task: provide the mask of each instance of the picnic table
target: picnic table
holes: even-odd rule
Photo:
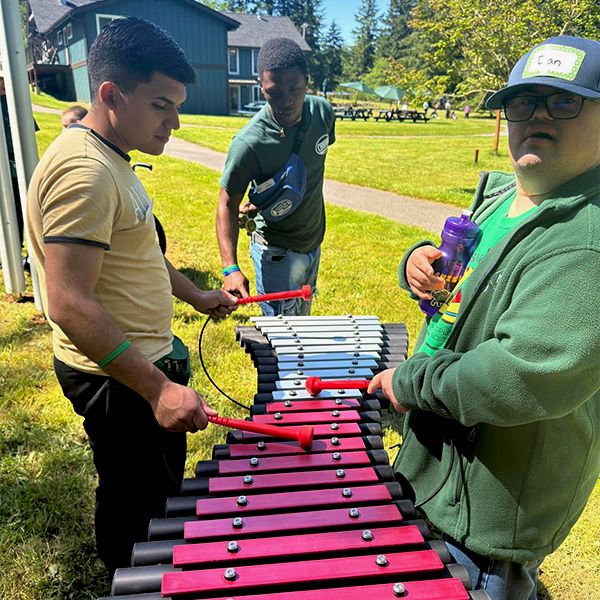
[[[334,113],[336,118],[341,120],[348,119],[354,121],[358,119],[362,119],[366,121],[371,117],[373,113],[372,109],[368,108],[352,107],[338,107],[334,109]]]
[[[388,121],[397,120],[401,122],[408,120],[416,123],[417,121],[426,122],[429,120],[425,113],[414,110],[390,109],[385,110],[379,110],[377,115],[374,117],[376,122],[382,119]]]

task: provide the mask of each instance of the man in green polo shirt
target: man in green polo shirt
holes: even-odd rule
[[[297,153],[305,165],[307,173],[306,188],[302,201],[294,212],[278,222],[267,220],[259,213],[253,218],[257,229],[252,235],[250,251],[255,267],[257,293],[283,291],[309,285],[315,290],[320,258],[320,247],[325,231],[325,215],[323,195],[324,164],[328,146],[335,141],[334,124],[335,118],[330,104],[323,98],[306,95],[308,77],[306,59],[300,47],[290,39],[276,38],[265,43],[258,55],[258,69],[262,92],[268,103],[235,137],[230,147],[221,181],[216,226],[224,276],[224,289],[244,297],[249,295],[249,281],[236,263],[240,206],[250,182],[259,185],[274,176],[287,163],[293,151]],[[265,315],[286,314],[290,315],[309,314],[310,304],[298,299],[260,304]],[[254,214],[254,207],[246,203],[240,210]]]

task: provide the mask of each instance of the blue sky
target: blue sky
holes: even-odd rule
[[[324,28],[328,28],[333,18],[341,28],[346,43],[350,44],[353,40],[352,31],[355,27],[355,15],[361,2],[358,0],[323,0],[322,4],[324,9]],[[389,0],[377,0],[377,5],[381,13],[387,11]]]

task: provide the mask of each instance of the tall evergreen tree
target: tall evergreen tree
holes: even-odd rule
[[[390,0],[390,4],[387,12],[382,22],[382,26],[377,43],[377,53],[379,57],[406,61],[405,59],[414,57],[414,38],[410,24],[412,17],[412,11],[416,5],[416,0]]]
[[[378,32],[378,14],[375,0],[362,0],[355,17],[358,25],[353,31],[355,38],[355,42],[351,49],[349,59],[346,68],[347,74],[353,78],[357,78],[361,77],[370,71],[374,63],[376,51],[376,44]]]
[[[344,46],[344,42],[341,29],[333,19],[331,24],[323,38],[321,46],[321,52],[324,75],[322,86],[323,91],[333,90],[340,81],[340,77],[342,73]]]

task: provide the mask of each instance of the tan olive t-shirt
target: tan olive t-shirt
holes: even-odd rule
[[[60,135],[50,146],[35,169],[27,195],[27,217],[31,240],[31,252],[39,272],[45,311],[47,315],[47,297],[44,268],[46,243],[68,243],[92,245],[105,249],[100,277],[94,290],[95,297],[123,331],[128,340],[148,359],[154,361],[172,350],[171,322],[173,311],[172,291],[167,269],[157,242],[151,202],[142,184],[131,168],[129,157],[93,131],[82,127],[71,127]],[[50,322],[53,332],[53,346],[56,357],[67,365],[84,372],[102,374],[102,370],[75,347],[55,323]]]

